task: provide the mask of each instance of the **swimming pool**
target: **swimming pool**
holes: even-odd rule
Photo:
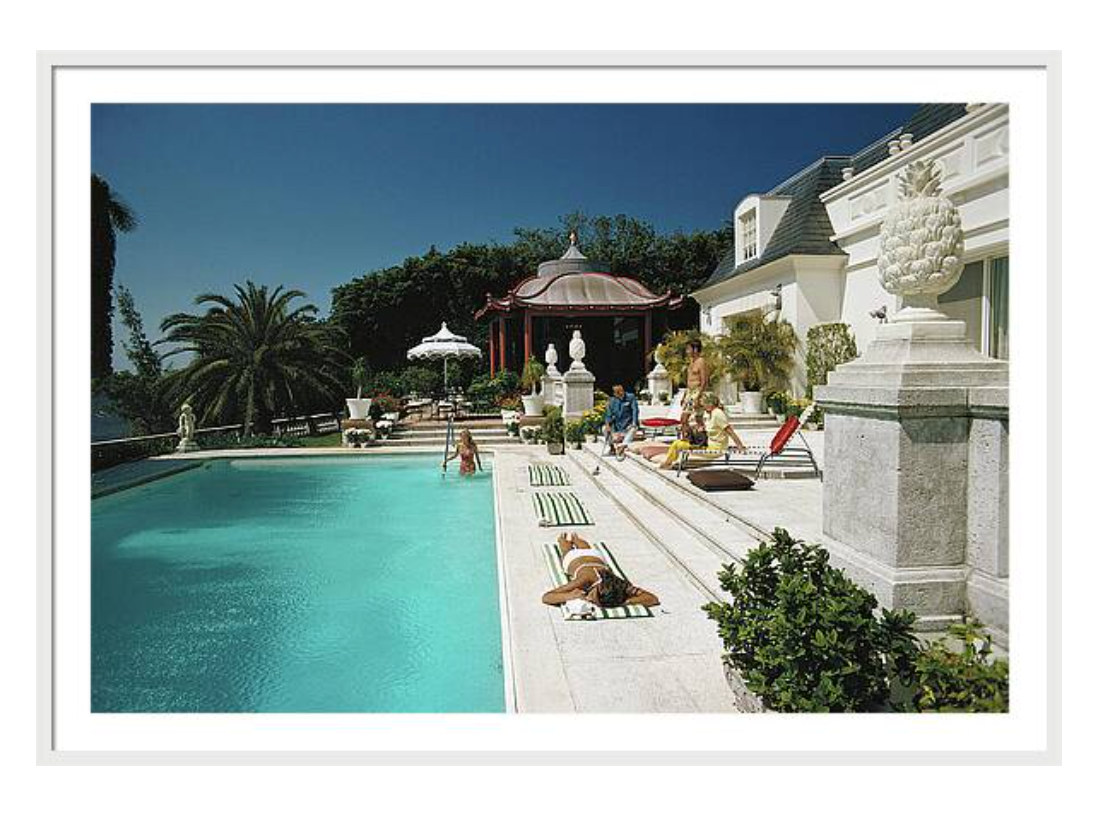
[[[107,712],[503,712],[505,704],[492,482],[486,473],[470,479],[440,472],[436,456],[384,456],[355,458],[222,460],[92,502],[92,711]]]

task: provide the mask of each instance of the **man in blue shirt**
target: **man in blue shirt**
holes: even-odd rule
[[[622,385],[618,384],[613,387],[613,396],[609,401],[605,417],[605,431],[610,449],[622,461],[625,451],[632,441],[639,427],[639,414],[638,401],[635,395],[626,391]]]

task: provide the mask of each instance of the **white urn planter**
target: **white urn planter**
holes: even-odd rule
[[[357,420],[364,420],[368,418],[372,399],[354,398],[346,399],[350,419]]]
[[[743,413],[747,414],[760,415],[763,413],[763,393],[759,391],[741,391],[740,397]]]
[[[544,401],[544,397],[542,393],[533,392],[529,394],[522,395],[522,401],[524,408],[524,415],[529,416],[541,416],[543,412]]]

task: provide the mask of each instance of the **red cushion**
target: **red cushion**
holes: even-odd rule
[[[769,453],[775,455],[782,451],[797,429],[799,424],[799,419],[795,416],[789,416],[774,436],[769,447]]]
[[[658,428],[676,426],[680,424],[680,420],[668,418],[650,418],[641,420],[641,425],[645,427]]]

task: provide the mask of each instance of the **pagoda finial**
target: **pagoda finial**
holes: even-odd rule
[[[576,229],[570,231],[569,236],[570,246],[573,247],[577,245],[578,238],[578,234]]]

